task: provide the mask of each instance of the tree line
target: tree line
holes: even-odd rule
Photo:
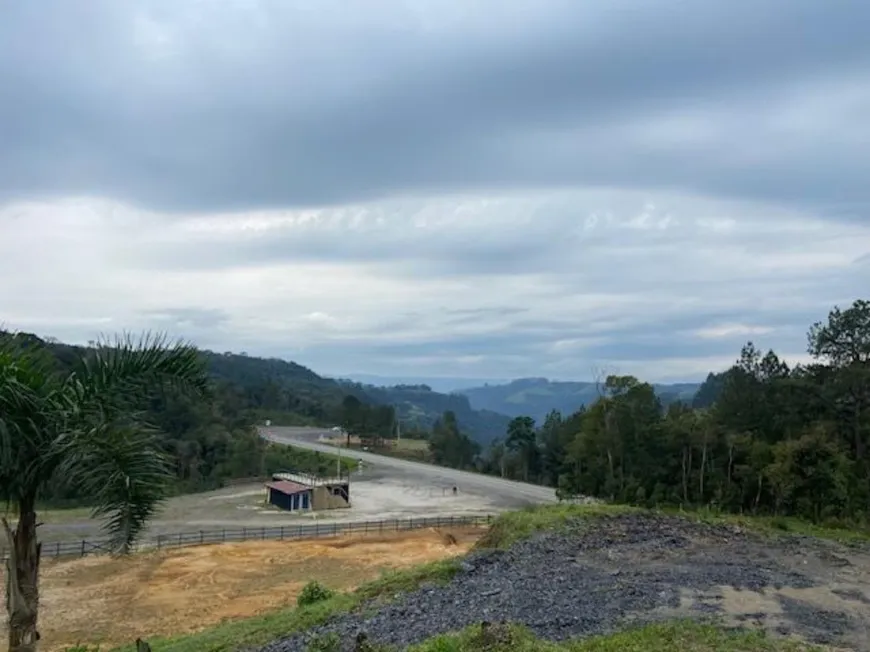
[[[432,435],[431,447],[434,462],[552,486],[560,496],[589,495],[614,501],[647,506],[667,505],[710,506],[734,512],[791,515],[825,523],[866,521],[870,507],[870,301],[857,300],[847,309],[834,308],[823,322],[814,323],[808,333],[808,350],[813,362],[791,367],[773,351],[762,352],[750,342],[745,345],[730,370],[709,376],[691,403],[675,402],[664,408],[652,385],[631,376],[609,376],[600,386],[598,400],[567,416],[553,410],[539,425],[530,417],[513,418],[503,438],[482,454],[461,434],[453,416],[447,414]]]
[[[149,426],[160,450],[168,461],[173,475],[167,491],[177,494],[216,489],[235,479],[266,476],[277,471],[294,470],[312,473],[333,473],[332,457],[271,444],[260,438],[254,425],[269,419],[277,425],[309,425],[331,423],[338,418],[342,392],[336,388],[332,401],[324,400],[324,391],[311,383],[320,378],[303,367],[290,363],[197,351],[197,356],[208,378],[208,391],[196,393],[184,392],[173,386],[156,385],[134,406],[137,420]],[[0,346],[19,366],[26,360],[38,360],[39,372],[50,379],[67,379],[81,371],[82,361],[94,361],[95,348],[72,346],[22,333],[0,332]],[[43,507],[71,507],[90,504],[92,498],[79,486],[59,479],[42,486],[36,499]],[[11,500],[11,481],[0,482],[0,500]],[[284,381],[289,375],[295,380],[291,390]]]

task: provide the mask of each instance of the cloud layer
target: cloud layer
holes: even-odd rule
[[[773,346],[792,357],[803,354],[805,329],[836,303],[848,303],[867,288],[870,227],[828,222],[800,214],[781,215],[762,206],[662,195],[654,205],[648,193],[567,191],[493,198],[405,200],[318,210],[250,213],[162,221],[160,217],[104,201],[84,200],[47,204],[18,204],[1,214],[0,272],[13,282],[0,288],[0,303],[9,322],[66,339],[79,339],[99,331],[151,327],[190,337],[208,347],[295,358],[330,373],[360,371],[405,374],[588,377],[593,367],[609,367],[658,379],[695,377],[730,363],[748,338]]]
[[[566,0],[478,2],[376,0],[364,4],[340,2],[151,0],[132,4],[92,0],[87,10],[62,0],[0,3],[0,84],[7,99],[0,106],[0,320],[78,342],[120,328],[161,328],[208,346],[296,358],[322,371],[431,375],[588,377],[592,366],[608,366],[654,379],[697,377],[729,363],[747,338],[800,357],[808,324],[865,292],[870,275],[870,185],[870,42],[865,37],[870,5],[859,0],[801,0],[583,3]]]

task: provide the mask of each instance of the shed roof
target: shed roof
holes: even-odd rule
[[[284,480],[280,480],[266,483],[266,487],[288,495],[309,491],[311,487],[301,484]]]

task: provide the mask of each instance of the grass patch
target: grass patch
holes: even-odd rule
[[[631,513],[644,513],[643,509],[622,505],[599,504],[583,505],[560,504],[554,505],[530,507],[522,510],[500,514],[495,520],[489,530],[476,544],[476,548],[494,548],[503,549],[522,539],[544,531],[556,531],[568,528],[578,520]]]
[[[851,544],[870,541],[870,529],[859,527],[832,527],[815,524],[795,518],[739,515],[718,512],[710,509],[684,510],[677,508],[665,508],[654,510],[618,504],[561,504],[533,507],[501,514],[496,518],[490,529],[476,544],[477,549],[493,548],[504,549],[516,542],[540,532],[566,530],[581,520],[626,514],[656,514],[682,517],[688,520],[715,525],[732,525],[770,536],[801,535]]]
[[[378,598],[390,598],[398,593],[411,591],[426,583],[431,583],[443,585],[453,579],[460,569],[461,558],[448,558],[410,568],[405,570],[388,572],[378,579],[359,587],[354,593],[358,597],[363,601]]]
[[[524,627],[513,625],[493,625],[485,630],[478,624],[458,633],[439,636],[411,648],[412,652],[675,652],[808,652],[822,649],[792,640],[771,638],[761,631],[727,631],[715,626],[684,621],[650,625],[613,634],[560,643],[539,640]]]
[[[665,514],[679,516],[704,523],[733,525],[771,536],[784,535],[793,535],[806,536],[835,541],[846,544],[870,541],[870,531],[868,527],[844,524],[830,525],[818,524],[792,517],[776,516],[753,516],[725,513],[705,508],[696,510],[686,511],[675,508],[660,509]]]
[[[442,584],[452,579],[459,570],[460,560],[454,558],[433,562],[406,570],[386,572],[382,577],[351,592],[336,594],[329,598],[303,607],[282,609],[250,619],[230,620],[197,633],[174,637],[148,639],[155,652],[234,652],[240,649],[265,644],[321,625],[331,617],[353,610],[369,600],[389,601],[400,593],[412,590],[427,582]],[[115,648],[115,652],[136,652],[133,645]]]
[[[92,518],[93,507],[84,506],[68,507],[69,508],[51,506],[45,507],[37,506],[36,511],[37,517],[37,521],[53,525],[90,519]],[[17,505],[11,505],[9,510],[0,510],[0,514],[4,515],[10,522],[18,519],[18,515]],[[4,543],[0,542],[0,548]]]

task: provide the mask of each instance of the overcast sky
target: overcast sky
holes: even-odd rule
[[[866,0],[597,0],[136,0],[0,0],[0,320],[5,326],[76,342],[123,330],[158,329],[210,348],[295,359],[321,373],[586,379],[602,368],[658,381],[695,379],[731,364],[748,338],[795,361],[804,358],[806,328],[834,307],[867,296],[870,279],[870,6]]]

